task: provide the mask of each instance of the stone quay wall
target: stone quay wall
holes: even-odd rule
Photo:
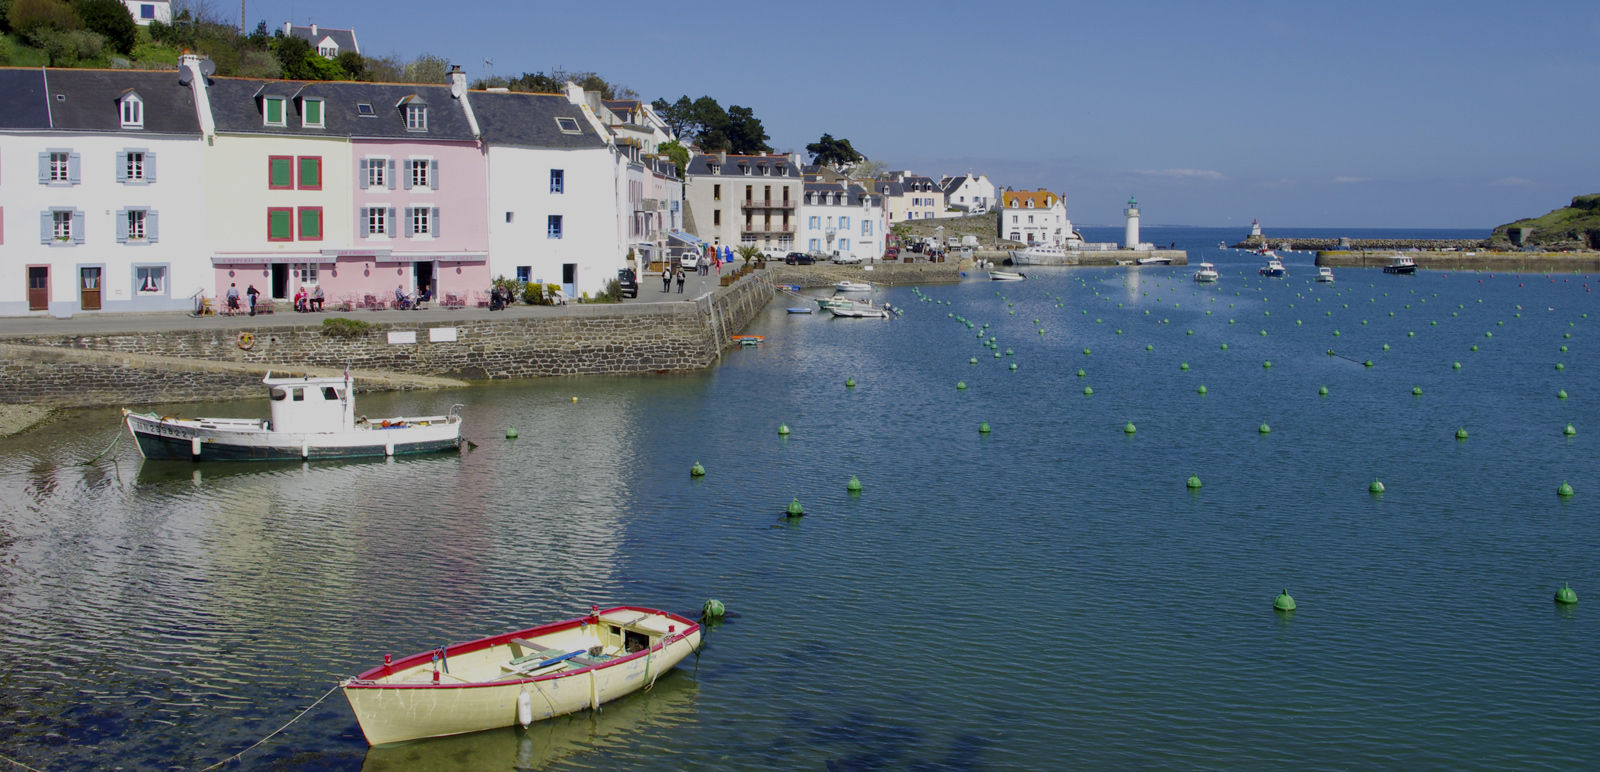
[[[367,389],[441,387],[469,380],[528,378],[562,375],[647,373],[692,370],[709,366],[775,294],[771,286],[758,272],[693,302],[610,305],[573,305],[538,316],[478,318],[421,324],[402,321],[372,323],[371,328],[353,338],[325,336],[320,325],[268,322],[252,330],[249,348],[242,348],[237,330],[195,328],[149,332],[116,331],[96,334],[12,336],[0,342],[6,361],[0,367],[0,402],[75,406],[222,399],[259,395],[261,374],[268,369],[283,373],[338,372],[349,366]]]
[[[1419,269],[1432,270],[1471,270],[1543,273],[1549,272],[1568,273],[1589,273],[1600,272],[1600,252],[1552,253],[1548,252],[1440,251],[1403,251],[1404,255],[1413,258]],[[1314,263],[1319,266],[1342,267],[1368,267],[1379,268],[1389,265],[1398,251],[1391,249],[1379,251],[1349,251],[1331,250],[1318,252]]]
[[[1239,249],[1281,248],[1285,242],[1292,251],[1320,251],[1403,250],[1416,249],[1428,251],[1467,250],[1480,250],[1486,246],[1486,241],[1481,239],[1351,239],[1329,238],[1292,238],[1270,239],[1254,235],[1230,246]]]
[[[773,263],[768,265],[767,272],[773,284],[806,288],[824,288],[846,280],[891,286],[896,285],[950,283],[960,282],[962,270],[970,270],[970,262],[963,268],[955,259],[942,262],[883,262],[866,265],[841,265],[822,263],[806,266],[792,266]]]

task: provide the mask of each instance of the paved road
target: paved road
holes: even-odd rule
[[[671,293],[662,293],[660,278],[647,276],[641,285],[638,297],[619,304],[572,304],[562,307],[515,305],[505,310],[490,312],[485,308],[441,309],[436,306],[414,311],[368,311],[301,313],[284,311],[252,317],[246,314],[197,318],[181,311],[123,313],[80,312],[65,320],[44,316],[0,318],[0,337],[46,335],[90,335],[136,331],[168,331],[201,328],[244,330],[274,327],[319,326],[326,317],[341,316],[375,322],[429,324],[487,318],[521,318],[570,315],[580,313],[613,313],[622,308],[632,313],[648,313],[661,310],[658,304],[690,302],[721,287],[719,277],[714,271],[708,276],[688,275],[682,294],[678,294],[675,282]],[[281,309],[291,307],[287,301],[275,304]]]

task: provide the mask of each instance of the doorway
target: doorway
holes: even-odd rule
[[[434,264],[430,262],[418,261],[413,264],[413,277],[415,290],[419,299],[426,297],[431,299],[440,296],[434,282]]]
[[[101,310],[101,289],[102,269],[98,267],[80,267],[80,309],[85,310]]]
[[[49,295],[49,266],[28,266],[28,302],[30,311],[48,311]]]
[[[272,263],[271,268],[271,297],[276,300],[289,300],[289,265],[284,263]]]
[[[562,267],[562,287],[563,291],[568,298],[576,297],[576,292],[575,288],[577,264],[571,263],[565,263]]]

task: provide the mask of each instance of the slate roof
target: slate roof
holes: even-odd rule
[[[943,185],[943,191],[948,195],[952,194],[967,181],[970,175],[959,175],[944,180]]]
[[[576,149],[606,147],[606,140],[597,134],[579,108],[560,95],[501,92],[472,91],[469,97],[485,141],[494,144],[566,149]],[[579,130],[577,134],[565,133],[557,126],[557,117],[573,118]]]
[[[177,70],[158,71],[68,69],[48,69],[44,76],[50,99],[49,105],[52,127],[58,130],[127,133],[159,133],[199,135],[201,131],[190,86],[181,83]],[[119,100],[130,91],[137,93],[143,103],[143,129],[122,129]]]
[[[725,162],[719,160],[718,155],[704,154],[693,157],[686,169],[686,175],[711,175],[710,163],[722,163],[717,176],[746,177],[757,177],[755,170],[758,165],[766,165],[769,170],[765,178],[798,178],[802,176],[800,170],[784,155],[727,155]],[[750,168],[750,174],[746,175],[739,168],[739,163],[746,163]]]
[[[0,129],[23,130],[45,130],[50,128],[49,112],[44,92],[43,70],[36,68],[2,68],[0,72]]]
[[[290,34],[308,41],[314,50],[323,38],[330,38],[338,46],[341,53],[348,51],[359,53],[359,49],[353,29],[337,29],[318,26],[314,36],[310,26],[290,25]]]
[[[860,206],[864,197],[868,195],[866,190],[858,185],[846,185],[839,183],[807,182],[804,186],[804,192],[808,194],[815,193],[828,196],[828,200],[824,201],[818,198],[818,205],[831,205],[832,194],[839,192],[845,193],[845,201],[839,205]]]
[[[218,132],[357,138],[361,139],[475,140],[461,107],[445,85],[398,84],[322,81],[290,81],[232,78],[212,78],[209,94],[213,115]],[[268,96],[289,97],[285,126],[268,126],[263,123],[264,98]],[[428,106],[426,131],[407,130],[402,100],[419,101]],[[302,127],[302,99],[319,98],[324,100],[324,124],[322,128]],[[374,114],[370,117],[361,116],[359,104],[370,104]]]

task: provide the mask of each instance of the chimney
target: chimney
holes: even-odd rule
[[[314,39],[318,32],[318,25],[313,22],[310,26],[311,35]]]
[[[292,22],[286,21],[284,25],[284,35],[287,36],[292,35]]]
[[[201,67],[201,57],[191,53],[185,53],[180,56],[179,66],[189,75],[189,85],[192,91],[198,120],[203,136],[209,141],[215,136],[215,125],[209,101],[207,77]]]
[[[460,102],[464,113],[474,137],[481,136],[480,128],[468,96],[467,76],[459,65],[452,65],[447,76],[450,94]]]
[[[727,159],[727,155],[726,151],[718,151],[718,157],[719,165],[725,166]]]

